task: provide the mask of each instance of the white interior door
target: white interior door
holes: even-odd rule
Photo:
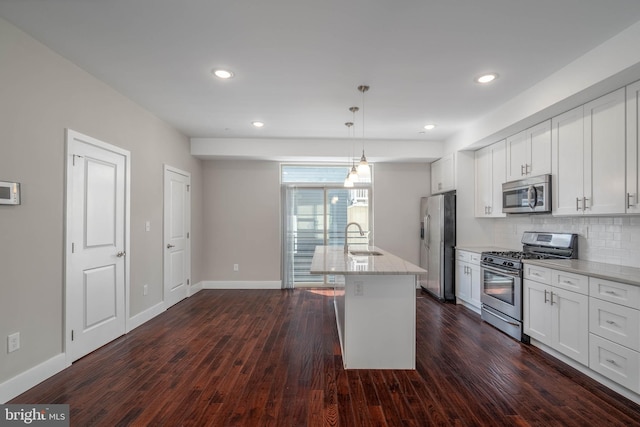
[[[67,139],[66,282],[66,304],[67,360],[71,362],[124,334],[126,330],[126,289],[128,270],[126,259],[127,244],[128,176],[129,152],[68,129]]]
[[[164,257],[164,300],[166,309],[187,297],[190,285],[190,245],[189,241],[190,225],[190,174],[171,167],[165,166],[164,179],[164,239],[163,243]]]

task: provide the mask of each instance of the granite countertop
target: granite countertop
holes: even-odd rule
[[[427,274],[426,270],[377,247],[361,245],[349,245],[349,251],[362,250],[377,251],[383,255],[374,256],[344,254],[344,246],[318,246],[316,247],[310,270],[311,274],[365,275],[408,275]]]
[[[606,280],[610,280],[640,286],[640,269],[638,268],[617,265],[577,259],[554,259],[552,260],[525,260],[522,262],[526,263],[577,274],[581,274]]]
[[[470,246],[460,245],[455,247],[456,250],[461,250],[470,252],[479,253],[493,251],[512,251],[515,249],[510,249],[501,247],[489,246]],[[523,250],[521,248],[514,250],[518,251]]]

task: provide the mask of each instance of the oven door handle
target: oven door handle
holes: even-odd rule
[[[500,316],[489,310],[485,310],[484,312],[493,316],[511,325],[515,326],[519,326],[519,323],[514,322],[501,316]]]
[[[519,276],[519,272],[513,272],[499,269],[482,264],[481,267],[486,270],[494,273],[508,276],[518,278]]]

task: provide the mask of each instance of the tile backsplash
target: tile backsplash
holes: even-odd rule
[[[520,249],[522,245],[520,240],[524,231],[569,232],[579,234],[578,255],[580,259],[635,267],[640,268],[640,217],[636,216],[612,217],[555,217],[548,215],[511,215],[506,218],[496,220],[494,224],[494,237],[496,246],[514,249]]]

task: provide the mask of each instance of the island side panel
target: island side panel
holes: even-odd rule
[[[336,276],[336,281],[334,284],[334,307],[339,338],[343,359],[344,361],[345,355],[344,337],[345,333],[345,280],[344,276]]]
[[[415,275],[347,275],[344,299],[344,314],[343,361],[346,369],[415,369],[416,328]]]

